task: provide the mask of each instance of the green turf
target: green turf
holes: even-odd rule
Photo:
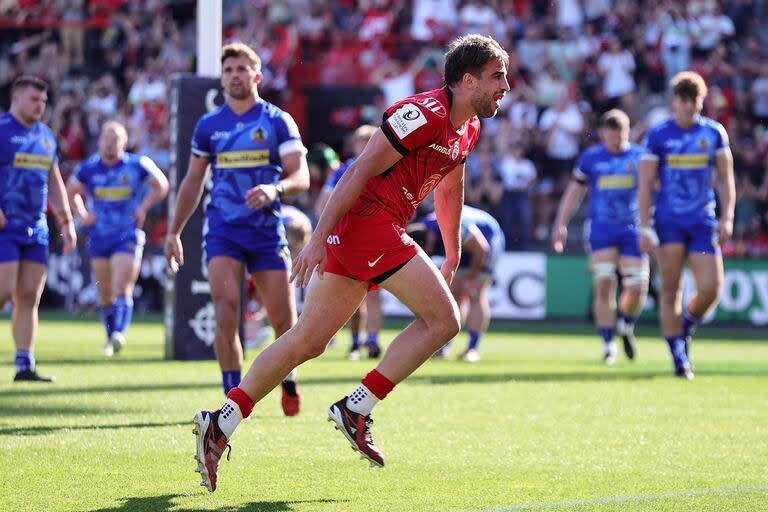
[[[694,346],[697,380],[688,383],[673,379],[664,342],[652,337],[640,338],[639,361],[606,368],[599,362],[600,342],[587,329],[559,326],[550,334],[541,325],[511,333],[496,332],[483,341],[481,363],[470,365],[450,361],[430,361],[376,409],[373,435],[388,459],[385,470],[371,470],[351,451],[345,439],[326,422],[326,407],[355,386],[372,363],[344,361],[345,332],[338,346],[300,369],[303,403],[300,417],[283,418],[274,392],[256,407],[251,421],[242,425],[234,438],[231,461],[222,463],[219,489],[212,495],[198,485],[190,420],[197,409],[218,406],[223,399],[215,362],[164,362],[161,323],[138,323],[132,327],[127,352],[107,362],[99,356],[101,331],[97,322],[41,321],[38,354],[41,372],[58,376],[55,385],[10,384],[13,371],[9,321],[1,319],[0,332],[0,455],[5,475],[0,490],[0,511],[249,511],[506,511],[529,510],[630,511],[768,511],[768,343],[733,339],[701,340]]]

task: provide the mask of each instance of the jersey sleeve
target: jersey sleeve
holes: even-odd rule
[[[142,176],[140,177],[140,181],[149,181],[153,179],[157,179],[159,175],[163,175],[162,170],[155,164],[153,160],[146,156],[141,156],[139,159],[139,167],[141,170]]]
[[[196,125],[193,134],[191,144],[191,152],[198,157],[207,158],[211,157],[210,133],[206,125],[205,119],[200,119]]]
[[[572,178],[576,181],[581,184],[587,184],[589,177],[590,170],[589,161],[587,157],[587,152],[582,152],[579,157],[572,171]]]
[[[435,114],[416,105],[415,101],[411,99],[394,105],[385,112],[381,129],[395,149],[403,155],[417,148],[434,142],[439,133],[441,119]]]
[[[658,135],[659,130],[655,129],[651,129],[646,136],[643,145],[645,150],[641,156],[641,160],[651,160],[658,161],[662,157],[660,139]]]
[[[718,123],[714,123],[714,129],[716,133],[715,144],[715,154],[721,154],[729,149],[729,137],[725,129],[722,124]]]
[[[278,152],[281,157],[294,152],[299,152],[306,153],[307,151],[302,142],[298,127],[290,114],[286,112],[281,112],[281,114],[275,118],[274,122],[277,134]]]

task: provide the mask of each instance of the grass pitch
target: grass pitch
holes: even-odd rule
[[[428,362],[374,411],[373,435],[386,457],[386,469],[372,470],[351,451],[346,440],[326,422],[326,407],[353,388],[372,365],[370,361],[348,362],[344,358],[348,337],[343,331],[336,347],[300,368],[302,411],[295,419],[282,417],[277,392],[267,397],[232,439],[232,459],[221,464],[218,490],[211,494],[197,484],[191,419],[196,409],[218,407],[223,399],[216,362],[164,362],[161,322],[133,324],[126,352],[109,361],[101,357],[102,331],[97,321],[66,321],[59,317],[41,320],[37,354],[41,372],[57,376],[55,385],[11,384],[13,352],[8,318],[0,319],[0,454],[5,476],[0,493],[0,511],[89,511],[93,512],[170,511],[280,512],[285,511],[599,511],[768,511],[768,344],[763,333],[702,329],[693,351],[697,379],[691,383],[673,379],[665,344],[650,327],[639,327],[639,360],[607,368],[600,361],[601,343],[588,327],[519,325],[511,332],[495,332],[482,341],[482,362],[471,365],[452,360]],[[452,346],[456,355],[466,342],[463,334]],[[396,333],[393,329],[384,333],[385,343]]]

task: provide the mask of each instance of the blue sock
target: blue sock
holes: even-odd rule
[[[241,370],[234,370],[232,371],[222,371],[222,382],[224,390],[224,395],[228,394],[230,390],[236,387],[240,384],[241,378]]]
[[[689,362],[685,353],[685,339],[681,336],[670,336],[665,338],[668,344],[675,366],[678,367],[687,362]]]
[[[357,350],[360,346],[360,336],[359,332],[357,333],[352,333],[352,350]]]
[[[613,339],[614,335],[614,329],[611,327],[600,327],[598,331],[599,331],[599,335],[603,338],[605,344],[609,344]]]
[[[468,350],[476,350],[480,340],[480,333],[476,331],[469,330],[469,339]]]
[[[695,332],[696,328],[699,324],[702,318],[702,317],[691,314],[686,306],[683,314],[682,323],[682,330],[683,328],[682,337],[685,338],[692,337]]]
[[[33,353],[28,351],[17,349],[15,357],[15,365],[17,373],[28,370],[35,370],[35,359]]]
[[[113,330],[118,332],[125,333],[131,321],[133,310],[133,298],[130,296],[117,296],[115,303],[115,317]]]
[[[369,333],[366,342],[366,344],[370,346],[379,344],[378,343],[378,332],[373,332],[375,333]]]
[[[103,324],[108,338],[110,338],[114,330],[115,316],[115,306],[116,305],[112,304],[108,306],[100,306],[100,314],[101,320]]]

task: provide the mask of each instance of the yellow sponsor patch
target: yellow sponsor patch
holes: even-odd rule
[[[692,154],[671,154],[667,155],[667,166],[671,168],[682,169],[697,169],[708,166],[709,162],[709,153],[694,153]]]
[[[217,168],[221,169],[226,168],[246,168],[267,165],[269,162],[269,150],[251,150],[247,151],[239,151],[225,152],[217,154],[216,163]]]
[[[48,171],[52,164],[52,160],[51,156],[26,153],[15,153],[14,157],[13,166],[17,168],[36,170]]]
[[[599,177],[597,184],[597,188],[602,190],[619,189],[627,189],[634,188],[636,184],[635,175],[628,175],[620,174],[618,175],[607,175]]]
[[[94,194],[97,199],[111,201],[123,200],[132,197],[133,193],[133,189],[128,186],[116,186],[114,187],[96,187],[94,190]]]

